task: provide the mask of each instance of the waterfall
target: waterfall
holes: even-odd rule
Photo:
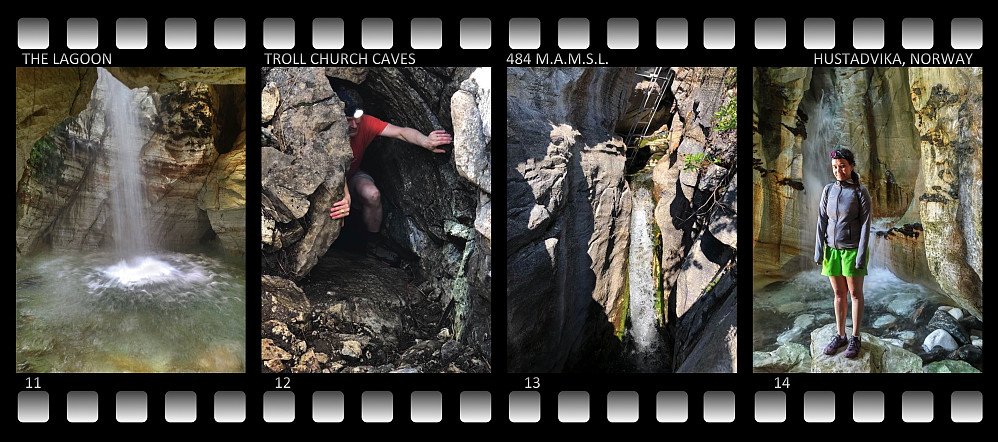
[[[105,146],[115,152],[112,164],[112,220],[114,227],[114,239],[119,255],[126,259],[138,256],[147,251],[146,228],[144,213],[145,205],[140,157],[143,144],[141,137],[138,105],[133,101],[134,93],[104,69],[98,68],[98,85],[103,91],[105,124],[107,128]]]
[[[824,186],[835,179],[831,173],[829,152],[837,146],[839,141],[839,132],[832,96],[824,95],[810,108],[803,109],[808,116],[806,129],[808,137],[802,142],[801,168],[804,190],[803,195],[798,199],[800,216],[801,252],[806,263],[813,263],[814,249],[809,246],[815,243],[817,221],[822,190]]]
[[[661,337],[658,332],[655,305],[656,286],[653,275],[653,255],[652,228],[649,214],[653,213],[653,202],[649,191],[643,187],[634,192],[631,217],[631,230],[628,272],[630,293],[629,294],[629,306],[630,326],[628,334],[633,344],[632,358],[637,370],[643,372],[660,371],[663,367],[658,354]]]

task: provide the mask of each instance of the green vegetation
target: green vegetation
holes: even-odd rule
[[[737,129],[737,96],[732,96],[727,105],[722,106],[714,115],[714,130],[721,132],[731,129]]]
[[[51,179],[56,178],[59,174],[63,164],[62,158],[53,140],[50,136],[46,135],[35,143],[30,153],[28,161],[29,165],[37,174],[37,176],[43,179]]]
[[[629,272],[625,270],[624,277],[624,284],[622,292],[623,298],[621,312],[621,320],[619,325],[616,330],[616,336],[619,341],[622,341],[626,330],[626,325],[629,313],[629,298],[630,294],[629,283]]]
[[[663,277],[661,264],[662,252],[662,237],[660,229],[657,222],[652,221],[653,231],[653,278],[655,285],[655,301],[654,305],[659,327],[663,327],[666,318]]]
[[[684,158],[684,164],[683,171],[691,171],[703,167],[708,162],[718,164],[720,163],[720,159],[706,152],[697,152],[699,153],[687,154]]]
[[[668,135],[669,137],[669,132],[665,131],[667,132],[662,132],[645,137],[639,138],[637,144],[637,148],[642,148],[649,145],[655,146],[662,143],[660,141],[667,141]]]

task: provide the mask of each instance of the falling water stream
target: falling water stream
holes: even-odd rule
[[[18,372],[240,372],[245,371],[245,262],[228,258],[209,250],[178,252],[156,250],[149,244],[141,154],[144,143],[134,93],[101,68],[91,105],[102,105],[106,131],[102,146],[111,158],[109,210],[115,248],[101,251],[34,255],[16,262],[16,366]]]
[[[629,371],[642,372],[662,372],[668,369],[664,354],[663,337],[659,329],[659,321],[656,311],[656,283],[654,275],[653,224],[654,204],[649,189],[640,186],[633,190],[631,218],[628,268],[629,304],[629,319],[626,339],[629,363]]]

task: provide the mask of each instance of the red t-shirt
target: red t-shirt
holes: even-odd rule
[[[350,138],[350,142],[354,157],[346,176],[348,180],[358,171],[365,151],[373,140],[384,130],[388,123],[370,115],[364,114],[361,118],[358,128],[358,132],[355,136]]]

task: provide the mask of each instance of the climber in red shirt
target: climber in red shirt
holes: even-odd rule
[[[382,207],[380,199],[380,192],[371,176],[360,168],[364,153],[375,137],[380,136],[395,138],[437,153],[446,153],[439,146],[453,143],[451,135],[442,130],[435,130],[426,135],[413,128],[396,126],[364,113],[362,109],[362,101],[356,91],[349,89],[336,89],[337,94],[343,103],[347,121],[349,125],[348,134],[354,157],[347,172],[344,192],[345,198],[335,203],[330,210],[330,216],[334,219],[343,219],[350,214],[352,204],[360,207],[364,224],[366,228],[368,244],[375,244],[379,233],[382,219]]]

